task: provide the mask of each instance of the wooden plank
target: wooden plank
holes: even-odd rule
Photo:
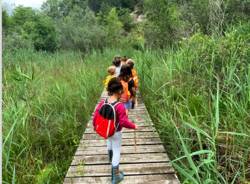
[[[121,153],[127,154],[136,153],[164,153],[165,151],[163,146],[161,145],[149,145],[151,146],[145,145],[140,145],[136,146],[136,151],[134,146],[122,146],[121,151]],[[77,150],[75,155],[93,155],[106,154],[107,150],[107,148],[105,147],[87,147],[87,148],[83,150],[79,147]]]
[[[136,140],[140,141],[142,140],[149,141],[149,140],[153,141],[154,140],[158,141],[162,140],[158,137],[160,136],[155,136],[154,132],[127,132],[122,134],[122,141],[124,140],[125,142],[130,141],[131,141],[131,139],[135,140],[134,139],[136,135]],[[84,144],[85,143],[93,140],[94,141],[106,142],[108,140],[106,140],[95,133],[90,134],[86,134],[86,135],[91,135],[91,139],[82,139],[81,138],[80,143]],[[138,137],[141,136],[144,134],[150,135],[147,137]],[[89,136],[86,136],[86,137],[87,138]],[[127,140],[128,139],[130,140]]]
[[[160,175],[143,175],[129,176],[125,176],[123,182],[122,180],[121,184],[164,184],[179,184],[178,180],[174,174],[162,174]],[[107,184],[111,183],[111,178],[109,177],[76,177],[74,178],[65,178],[64,184]]]
[[[158,132],[136,132],[136,136],[138,139],[141,138],[146,138],[159,137],[157,133]],[[84,134],[82,139],[92,140],[95,139],[103,139],[100,136],[95,133],[91,133],[87,134],[88,133]],[[125,139],[134,139],[134,132],[126,132],[122,133],[122,138]]]
[[[100,147],[105,146],[107,145],[107,141],[103,139],[99,140],[81,140],[79,147],[83,149],[89,146],[96,147]],[[158,144],[162,144],[161,140],[159,139],[161,138],[156,137],[154,138],[150,138],[136,139],[137,145],[147,145]],[[136,142],[132,139],[126,139],[122,140],[122,146],[130,145],[134,145],[135,143]]]
[[[124,172],[126,176],[127,175],[136,175],[161,174],[165,174],[176,173],[169,162],[167,163],[156,163],[152,164],[152,163],[132,164],[120,164],[120,170]],[[71,166],[68,173],[67,177],[76,177],[83,176],[87,177],[106,176],[110,176],[111,172],[111,166],[109,165],[89,165],[81,166],[83,165],[79,165],[77,166]]]
[[[129,116],[129,119],[133,122],[134,122],[139,126],[154,126],[152,121],[148,118],[142,117],[138,117],[137,115],[133,117]],[[87,127],[91,127],[92,125],[92,120],[91,118],[90,122],[87,123]],[[123,130],[125,129],[127,128],[123,128]]]
[[[146,163],[164,162],[168,162],[170,161],[166,153],[145,153],[141,154],[131,154],[133,155],[127,154],[121,154],[120,164],[129,163],[143,163],[148,162]],[[83,156],[74,156],[74,158],[71,164],[72,165],[79,165],[102,164],[109,164],[108,155],[106,154],[102,155],[95,156],[97,155]]]
[[[143,132],[156,131],[156,129],[152,126],[144,126],[146,125],[142,126],[142,124],[140,127],[139,125],[137,130],[131,129],[129,129],[123,128],[122,132],[128,132],[135,131],[139,132],[137,131]],[[85,133],[95,133],[95,132],[92,125],[90,125],[87,129],[86,127]]]

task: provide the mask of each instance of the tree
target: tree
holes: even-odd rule
[[[100,0],[88,0],[88,5],[92,11],[93,10],[94,12],[98,12],[102,11],[102,4],[105,4],[111,7],[119,9],[125,8],[123,9],[130,9],[128,10],[133,11],[136,5],[143,2],[141,1],[143,0],[104,0],[106,1]]]
[[[100,11],[103,3],[107,3],[105,1],[99,0],[88,0],[88,5],[90,9],[96,13]]]
[[[119,19],[116,9],[117,8],[112,8],[108,14],[106,18],[106,24],[105,28],[107,35],[107,39],[108,45],[112,47],[113,46],[118,46],[120,42],[122,30],[122,26],[123,26]]]
[[[75,8],[73,7],[80,7],[81,9],[85,9],[88,5],[88,1],[86,0],[47,0],[42,6],[42,11],[46,14],[52,18],[57,21],[60,17],[61,18],[68,16],[70,12]]]
[[[130,32],[134,26],[132,17],[131,17],[129,9],[127,9],[123,8],[118,11],[119,20],[122,22],[124,30],[128,32]]]
[[[62,13],[59,8],[62,1],[60,0],[47,0],[44,4],[43,2],[41,9],[43,12],[44,13],[48,16],[55,20],[57,20],[61,18],[62,17]]]
[[[33,26],[34,30],[33,33],[31,30],[30,34],[32,37],[33,42],[34,44],[34,48],[37,50],[55,51],[57,47],[57,43],[56,32],[55,28],[54,23],[51,18],[42,14],[40,14],[35,24],[30,26]]]
[[[209,6],[209,0],[202,0],[204,1],[196,0],[192,0],[188,6],[189,6],[187,10],[187,11],[191,12],[192,15],[190,20],[189,20],[191,23],[191,25],[194,25],[198,23],[199,27],[203,33],[209,34],[209,15],[210,11]]]
[[[229,24],[241,21],[249,21],[250,17],[250,1],[248,0],[227,0],[223,3],[225,3],[225,19],[227,24]]]
[[[10,25],[10,19],[6,10],[3,10],[2,13],[2,25],[4,30],[7,30]]]
[[[172,45],[179,38],[179,34],[177,33],[181,32],[181,26],[180,13],[177,9],[175,5],[168,2],[170,1],[166,0],[158,0],[156,4],[154,0],[146,0],[144,6],[144,10],[146,14],[146,18],[147,20],[145,24],[145,34],[146,44],[151,47],[158,47],[163,48],[169,45]]]
[[[25,23],[29,21],[31,22],[36,21],[36,14],[35,10],[31,9],[33,8],[28,7],[18,6],[18,7],[14,9],[14,12],[12,18],[13,23],[14,27],[22,27]]]
[[[224,5],[223,0],[209,0],[209,11],[210,9],[209,18],[209,27],[211,35],[213,33],[217,35],[222,35],[224,25],[225,17],[225,9]]]
[[[25,29],[34,31],[31,25],[36,22],[36,17],[37,15],[35,11],[30,8],[19,6],[18,7],[14,9],[13,15],[9,17],[7,17],[3,18],[7,20],[4,20],[4,26],[7,26],[7,33],[5,27],[4,28],[4,35],[5,33],[3,40],[4,49],[9,49],[14,50],[20,48],[34,49],[33,48],[33,44],[31,35]]]
[[[77,6],[75,6],[68,16],[64,17],[61,21],[58,28],[60,33],[60,44],[62,48],[69,49],[75,49],[80,50],[84,52],[87,52],[95,48],[96,49],[101,49],[105,44],[105,34],[104,30],[102,26],[98,24],[98,21],[93,11],[92,11],[87,7],[83,9]]]
[[[4,15],[4,26],[8,25],[8,22],[11,21],[11,28],[8,32],[4,40],[7,48],[11,48],[15,49],[22,48],[29,48],[39,50],[54,51],[57,47],[56,35],[56,31],[54,23],[51,18],[37,11],[32,9],[33,8],[18,6],[20,7],[15,8],[13,14],[10,18]]]

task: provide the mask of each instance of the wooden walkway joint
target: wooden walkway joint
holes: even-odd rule
[[[123,128],[120,168],[125,173],[125,177],[121,184],[178,184],[180,183],[171,164],[167,154],[156,130],[151,120],[144,104],[139,94],[138,97],[138,106],[129,112],[129,118],[134,121],[140,128],[136,131]],[[93,130],[92,123],[92,119],[87,123],[87,127],[78,147],[64,181],[64,184],[111,184],[111,166],[108,161],[106,141],[98,136]],[[101,96],[102,99],[107,97],[107,95],[104,91]]]

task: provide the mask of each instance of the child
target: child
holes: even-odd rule
[[[137,100],[136,99],[136,91],[138,88],[138,78],[136,70],[134,68],[134,63],[132,59],[128,59],[127,61],[127,65],[131,68],[132,75],[131,80],[130,78],[128,85],[129,83],[129,90],[131,94],[132,103],[132,107],[130,108],[134,109],[135,104]]]
[[[120,154],[121,150],[122,133],[121,131],[123,127],[131,129],[137,129],[137,124],[136,126],[133,122],[129,121],[123,104],[118,102],[123,92],[123,87],[119,79],[117,78],[112,78],[109,82],[107,88],[107,89],[109,96],[105,101],[111,104],[117,104],[114,106],[116,118],[116,122],[118,123],[118,127],[116,130],[115,134],[107,139],[107,144],[109,159],[112,163],[112,184],[116,184],[123,180],[124,176],[124,173],[119,171]],[[101,108],[105,100],[102,100],[98,105],[96,109],[94,115],[94,119],[97,115],[97,114]]]
[[[131,109],[131,103],[130,99],[131,95],[128,88],[128,84],[130,77],[131,79],[132,73],[130,67],[126,64],[122,66],[121,69],[119,77],[122,85],[123,87],[123,95],[122,93],[120,101],[123,103],[124,103],[125,108],[127,113],[128,113],[128,109]]]
[[[115,75],[116,67],[115,66],[111,66],[109,67],[108,67],[107,71],[109,75],[108,75],[104,81],[103,82],[106,89],[107,87],[109,82],[112,78],[117,77]]]
[[[125,56],[121,58],[121,66],[126,64],[127,60],[128,60],[127,56]]]
[[[113,64],[116,68],[115,72],[115,76],[118,77],[120,73],[121,65],[121,57],[119,56],[115,56],[112,63],[113,63]]]

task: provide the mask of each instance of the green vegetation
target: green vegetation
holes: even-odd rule
[[[106,58],[100,59],[103,56],[94,53],[90,56],[83,58],[80,53],[70,52],[61,52],[53,54],[23,50],[19,50],[15,53],[7,52],[4,56],[5,65],[4,72],[4,89],[3,106],[4,110],[3,117],[4,121],[3,130],[3,134],[4,138],[3,143],[3,173],[4,183],[9,183],[12,181],[15,183],[59,183],[63,179],[80,139],[87,121],[88,121],[102,90],[101,82],[104,75],[103,69],[112,58],[114,53],[108,53]],[[96,67],[93,63],[97,63]]]
[[[188,40],[183,42],[178,50],[169,50],[161,52],[147,52],[142,55],[136,57],[137,65],[141,79],[141,91],[143,94],[146,105],[157,127],[175,167],[183,183],[243,183],[249,175],[250,133],[249,119],[250,103],[250,65],[249,67],[250,52],[248,46],[250,39],[250,25],[246,27],[238,27],[219,39],[210,38],[201,34],[197,34],[193,36]],[[241,38],[248,34],[247,39]]]
[[[188,1],[182,0],[146,0],[85,0],[81,1],[67,0],[47,0],[40,11],[25,7],[17,7],[11,16],[3,10],[3,57],[4,63],[3,78],[3,121],[3,183],[58,183],[62,182],[83,132],[102,90],[102,81],[106,73],[106,67],[111,64],[112,58],[117,54],[130,56],[135,60],[140,79],[140,89],[150,114],[156,125],[182,183],[244,183],[250,179],[250,147],[250,114],[250,25],[248,21],[250,17],[250,2],[246,0],[192,0]]]

